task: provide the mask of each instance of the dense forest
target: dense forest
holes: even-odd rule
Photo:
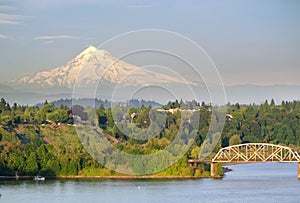
[[[0,102],[0,176],[9,175],[43,175],[52,176],[77,175],[90,176],[122,175],[107,169],[96,161],[85,148],[80,136],[76,130],[73,118],[79,119],[85,123],[93,123],[101,128],[109,141],[118,149],[131,154],[151,154],[165,149],[179,133],[186,145],[189,141],[182,136],[190,133],[195,134],[195,140],[182,158],[176,164],[156,174],[163,176],[170,175],[209,176],[209,166],[203,165],[203,171],[195,173],[194,169],[187,166],[187,158],[197,158],[201,149],[210,125],[212,114],[210,105],[203,102],[201,104],[195,101],[187,102],[180,101],[170,102],[161,108],[166,112],[166,120],[163,124],[163,129],[159,131],[158,135],[146,140],[140,140],[129,137],[119,127],[118,123],[128,123],[136,126],[140,129],[157,128],[162,126],[151,126],[151,117],[149,113],[154,109],[150,106],[132,107],[116,107],[126,111],[125,114],[112,115],[118,110],[105,107],[101,105],[96,110],[96,120],[91,120],[88,115],[92,110],[75,104],[71,109],[63,104],[58,108],[46,102],[40,106],[22,106],[15,103],[11,105],[2,98]],[[300,121],[300,101],[284,102],[276,106],[273,100],[269,102],[267,101],[259,105],[242,105],[238,104],[228,105],[224,129],[220,141],[214,150],[215,154],[221,147],[248,142],[264,142],[284,145],[292,147],[299,151],[300,141]],[[195,109],[199,111],[199,125],[195,129],[190,122],[184,122],[184,126],[180,129],[182,117],[181,112],[175,109]]]

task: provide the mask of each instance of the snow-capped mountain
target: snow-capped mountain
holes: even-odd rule
[[[47,71],[38,72],[33,75],[23,77],[13,83],[35,85],[46,87],[73,87],[75,83],[81,87],[97,83],[100,81],[105,81],[111,83],[120,83],[126,86],[131,86],[155,84],[167,84],[182,83],[182,80],[179,78],[156,72],[130,64],[115,58],[108,52],[104,50],[100,50],[95,47],[90,46],[73,59],[69,61],[66,65]]]

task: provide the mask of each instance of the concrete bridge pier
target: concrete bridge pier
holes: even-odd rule
[[[298,162],[298,179],[300,179],[300,162]]]
[[[216,175],[216,164],[218,163],[214,162],[211,162],[211,177],[217,176]],[[298,178],[299,176],[299,169],[298,171]],[[297,166],[300,167],[300,165]]]

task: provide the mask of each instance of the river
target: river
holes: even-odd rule
[[[134,203],[150,203],[154,202],[171,203],[187,203],[210,202],[214,203],[243,202],[253,202],[257,203],[261,202],[296,203],[300,202],[300,180],[297,179],[297,164],[293,163],[257,163],[255,164],[250,164],[232,165],[228,167],[234,170],[226,174],[223,179],[174,180],[111,180],[89,179],[56,179],[37,182],[30,180],[0,180],[0,202],[17,202],[21,203],[32,202],[86,202],[117,203],[123,202]]]

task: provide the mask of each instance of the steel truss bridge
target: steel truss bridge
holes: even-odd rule
[[[270,144],[260,143],[249,143],[243,144],[230,146],[221,149],[212,160],[212,162],[221,162],[225,163],[230,162],[228,163],[253,162],[300,162],[300,156],[296,151],[291,148],[283,146]]]
[[[298,162],[298,178],[300,178],[300,157],[298,153],[293,149],[285,146],[263,143],[249,143],[243,144],[230,146],[220,149],[219,151],[211,161],[211,176],[216,176],[216,163],[246,163],[267,162]],[[189,160],[189,164],[193,165],[202,162],[199,160]]]

